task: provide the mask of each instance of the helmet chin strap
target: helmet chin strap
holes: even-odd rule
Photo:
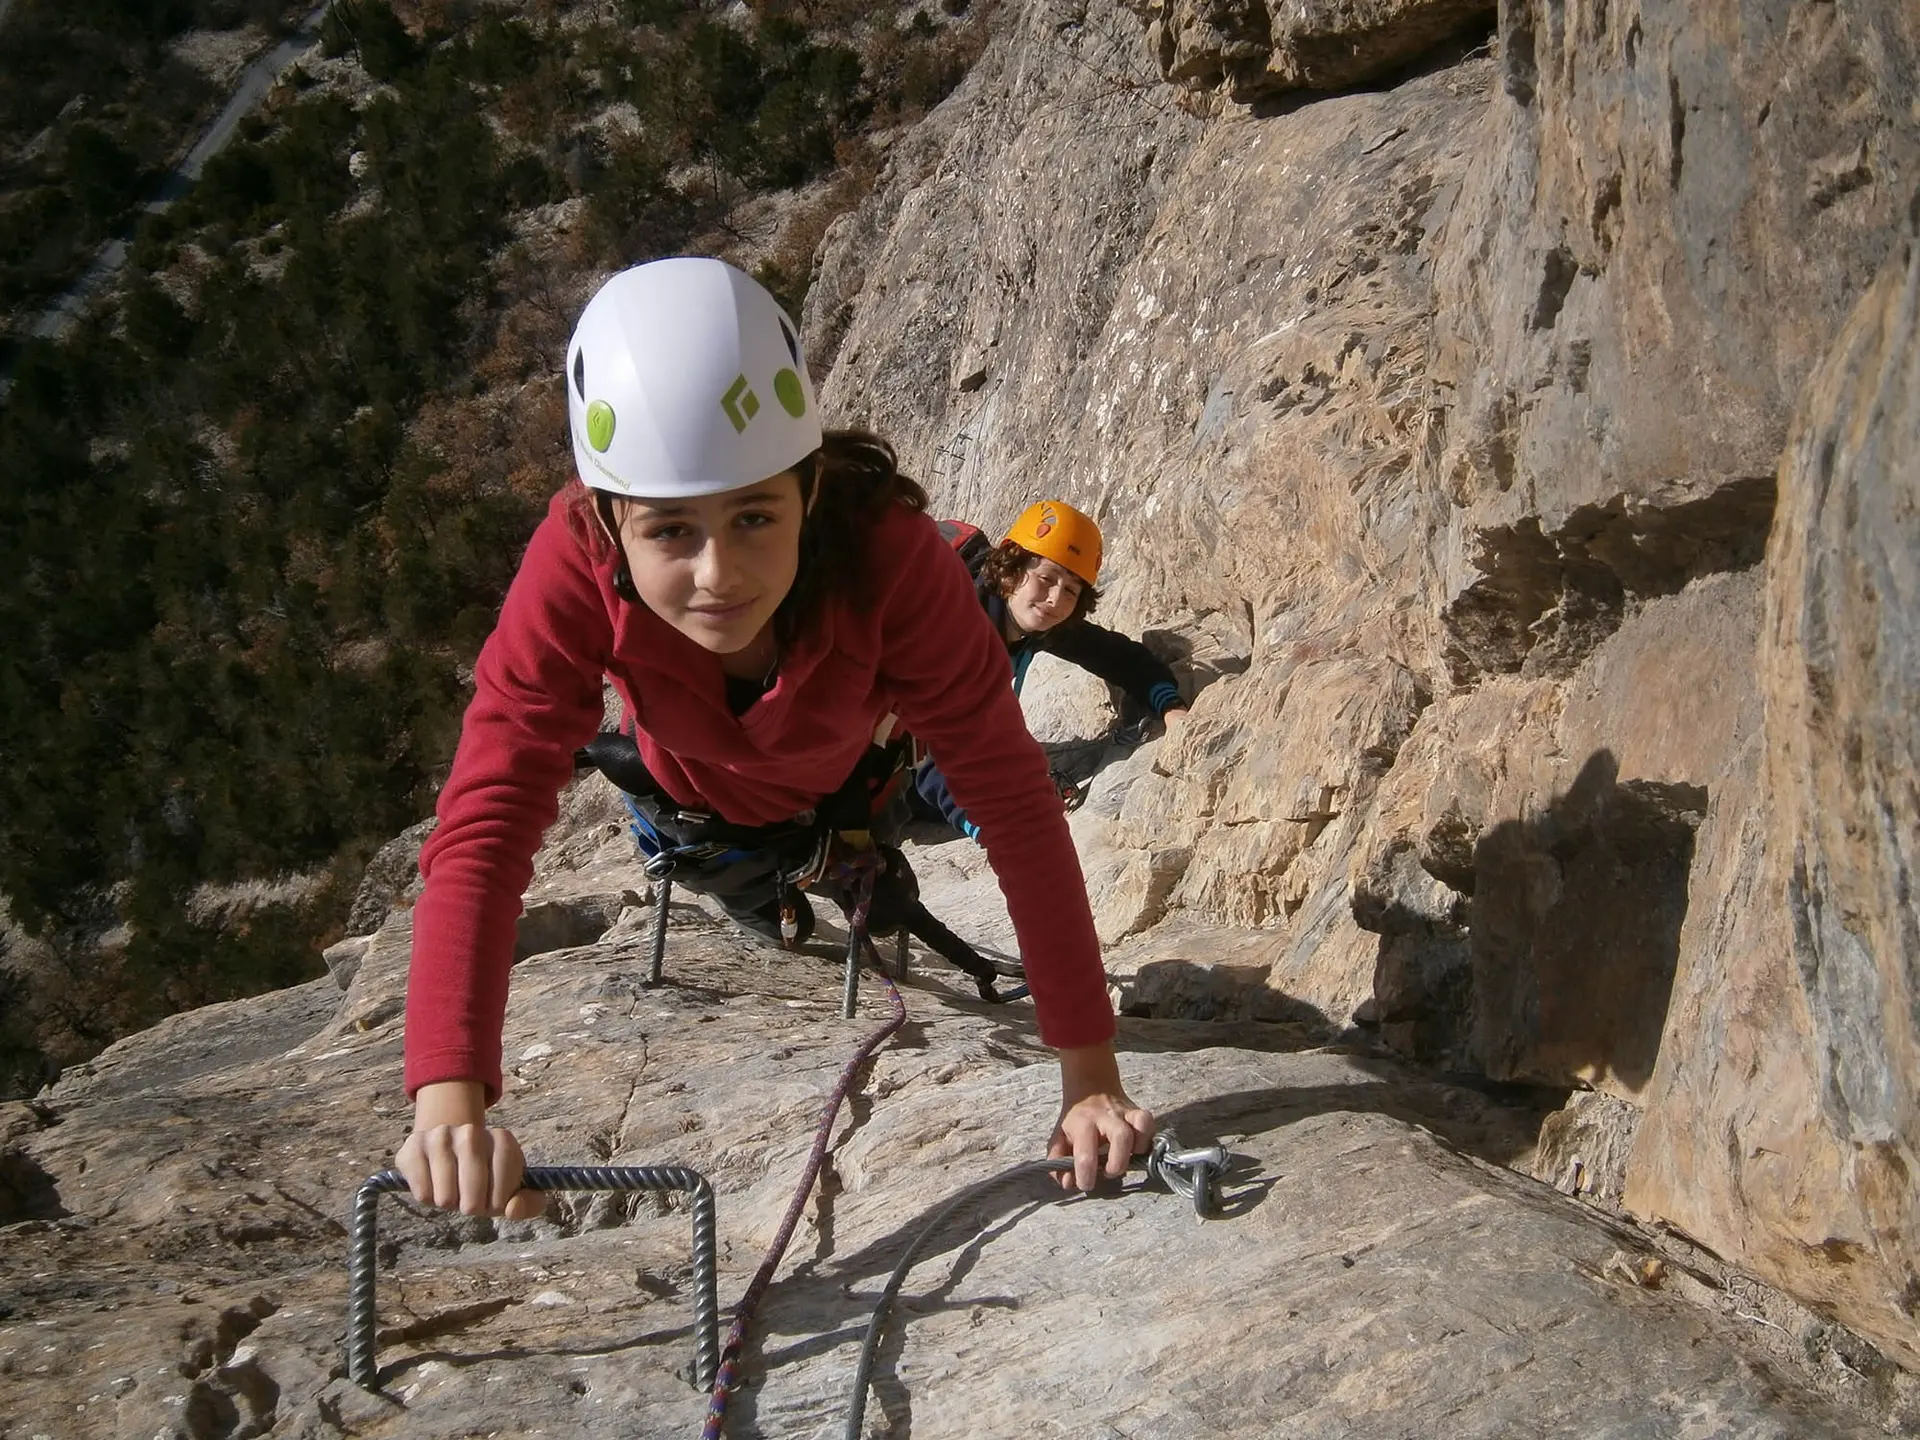
[[[592,501],[592,510],[615,554],[615,592],[622,600],[634,604],[642,603],[633,581],[616,508],[617,497],[603,490],[590,490]]]

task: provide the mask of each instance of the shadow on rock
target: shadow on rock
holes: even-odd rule
[[[1314,1006],[1268,986],[1269,966],[1204,965],[1187,959],[1171,958],[1143,963],[1123,984],[1119,1013],[1130,1018],[1206,1022],[1251,1021],[1300,1027],[1327,1039],[1339,1029],[1326,1014]]]
[[[1205,1032],[1197,1035],[1192,1021],[1123,1015],[1119,1022],[1115,1046],[1121,1054],[1187,1053],[1198,1046],[1221,1047],[1273,1054],[1293,1053],[1320,1048],[1336,1038],[1333,1028],[1320,1017],[1296,1021],[1252,1020],[1221,1020],[1208,1022]]]
[[[62,1218],[69,1213],[64,1206],[53,1178],[35,1161],[23,1152],[11,1149],[0,1152],[0,1226],[26,1221],[44,1221]]]
[[[1490,826],[1483,832],[1436,833],[1418,853],[1410,842],[1387,855],[1355,897],[1355,921],[1381,935],[1372,997],[1355,1019],[1380,1027],[1382,1038],[1397,1052],[1427,1062],[1481,1071],[1497,1079],[1559,1085],[1607,1082],[1638,1092],[1650,1079],[1658,1052],[1678,963],[1695,835],[1708,803],[1705,789],[1687,784],[1619,779],[1615,756],[1602,749],[1589,757],[1570,789],[1535,815]]]
[[[493,1362],[517,1361],[551,1357],[591,1357],[636,1352],[645,1353],[658,1346],[693,1350],[693,1327],[691,1322],[588,1345],[510,1346],[474,1351],[429,1350],[415,1351],[378,1369],[374,1390],[385,1393],[398,1380],[432,1362],[457,1369]],[[685,1367],[689,1379],[692,1368]]]
[[[1373,1081],[1249,1090],[1211,1096],[1171,1108],[1157,1116],[1160,1127],[1174,1131],[1188,1143],[1208,1142],[1220,1136],[1265,1134],[1314,1116],[1333,1113],[1382,1114],[1429,1131],[1454,1150],[1496,1165],[1507,1165],[1532,1149],[1542,1120],[1565,1103],[1566,1090],[1437,1080],[1408,1074],[1392,1062],[1351,1055],[1348,1063],[1380,1077]],[[1234,1184],[1231,1167],[1224,1187]]]
[[[1467,913],[1472,955],[1472,1052],[1487,1075],[1549,1082],[1613,1079],[1637,1092],[1650,1080],[1660,1045],[1678,961],[1696,832],[1708,800],[1702,787],[1644,780],[1619,781],[1615,756],[1603,749],[1590,756],[1571,788],[1536,817],[1502,823],[1483,833],[1475,847],[1473,889]]]

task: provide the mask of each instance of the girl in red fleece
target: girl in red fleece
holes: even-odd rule
[[[889,714],[928,745],[984,842],[1018,934],[1043,1039],[1059,1053],[1063,1095],[1048,1154],[1074,1157],[1073,1185],[1090,1189],[1102,1168],[1116,1176],[1151,1141],[1153,1117],[1125,1096],[1112,1046],[1114,1025],[1084,883],[1042,752],[1029,735],[1011,685],[1009,660],[913,482],[896,471],[891,450],[870,435],[822,431],[795,329],[769,293],[716,259],[672,259],[616,274],[587,305],[568,349],[566,380],[578,483],[561,492],[536,532],[475,670],[476,689],[422,863],[407,1011],[406,1082],[416,1116],[397,1160],[419,1202],[473,1214],[534,1215],[544,1199],[519,1187],[524,1158],[512,1134],[486,1122],[501,1089],[501,1036],[516,921],[541,835],[557,815],[557,796],[600,721],[603,676],[619,691],[646,771],[663,799],[739,827],[779,826],[841,791]]]

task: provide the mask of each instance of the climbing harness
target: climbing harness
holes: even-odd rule
[[[1072,1170],[1073,1161],[1063,1158],[1020,1163],[967,1188],[944,1203],[907,1246],[882,1289],[864,1336],[848,1406],[845,1440],[861,1440],[867,1394],[880,1341],[896,1297],[922,1248],[943,1229],[954,1212],[1024,1177]],[[1214,1178],[1225,1169],[1226,1153],[1219,1145],[1183,1151],[1170,1130],[1157,1133],[1146,1158],[1148,1175],[1174,1191],[1193,1199],[1197,1216],[1204,1221],[1210,1212]]]
[[[916,901],[909,912],[908,922],[897,935],[895,961],[889,973],[892,980],[904,980],[908,973],[908,934],[920,939],[931,949],[973,977],[981,998],[989,1003],[1004,1003],[1026,997],[1030,991],[1024,982],[1003,992],[996,987],[1003,974],[992,962],[979,955]],[[656,907],[649,957],[649,985],[657,986],[662,982],[672,888],[671,878],[657,880]],[[851,1019],[857,1006],[860,947],[850,934],[845,963],[842,1016]]]
[[[575,755],[577,768],[596,768],[621,790],[642,869],[658,885],[649,980],[658,985],[663,970],[669,902],[676,876],[692,890],[722,897],[770,890],[779,901],[781,941],[791,948],[798,940],[797,892],[832,883],[841,854],[872,849],[871,833],[860,827],[911,774],[901,763],[912,743],[902,738],[872,748],[836,793],[786,823],[759,827],[734,826],[703,812],[681,810],[659,793],[630,733],[604,731]],[[909,869],[903,884],[890,885],[881,929],[899,932],[894,976],[906,978],[909,934],[969,976],[982,1000],[999,1004],[1028,994],[1024,983],[1002,992],[1003,972],[933,916],[919,897]],[[851,1019],[857,999],[858,947],[849,935],[843,1015]]]
[[[600,1166],[592,1167],[528,1167],[523,1174],[522,1187],[538,1191],[600,1191],[683,1190],[692,1196],[692,1254],[694,1270],[694,1380],[703,1388],[714,1384],[719,1365],[715,1203],[710,1183],[696,1171],[680,1166]],[[349,1313],[346,1346],[347,1375],[356,1383],[371,1390],[377,1385],[375,1316],[377,1206],[380,1194],[408,1188],[399,1170],[387,1169],[373,1175],[359,1187],[354,1204],[349,1255]]]
[[[911,935],[973,979],[980,998],[989,1003],[1003,1003],[1025,997],[1029,992],[1024,982],[1004,992],[997,987],[1004,973],[946,927],[916,897],[899,917],[903,921],[898,930],[892,978],[903,981],[909,972],[907,936]],[[657,986],[662,980],[673,883],[671,865],[656,869],[650,862],[642,866],[656,880],[655,913],[650,952],[649,983]],[[850,931],[846,951],[842,1018],[853,1018],[857,1002],[861,946]],[[784,883],[798,887],[823,877],[802,875],[798,877],[783,876]],[[789,939],[797,927],[783,909],[782,931]],[[832,862],[823,861],[816,869],[831,873]],[[853,854],[872,853],[878,864],[878,852],[857,852]]]

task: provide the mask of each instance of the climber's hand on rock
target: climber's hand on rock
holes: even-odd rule
[[[1123,1090],[1111,1044],[1060,1051],[1063,1092],[1060,1116],[1048,1149],[1049,1158],[1073,1158],[1074,1169],[1059,1176],[1063,1188],[1091,1191],[1102,1174],[1115,1179],[1125,1173],[1132,1156],[1149,1150],[1156,1126],[1151,1112],[1132,1103]]]
[[[520,1188],[525,1166],[521,1147],[511,1131],[486,1125],[484,1091],[476,1082],[450,1082],[424,1086],[417,1092],[414,1128],[396,1156],[396,1165],[406,1179],[415,1200],[422,1205],[474,1214],[525,1220],[544,1210],[544,1194]]]
[[[1189,711],[1183,706],[1168,710],[1161,718],[1162,728],[1161,742],[1158,747],[1151,767],[1156,774],[1173,775],[1173,757],[1179,746],[1182,734],[1189,720]]]

